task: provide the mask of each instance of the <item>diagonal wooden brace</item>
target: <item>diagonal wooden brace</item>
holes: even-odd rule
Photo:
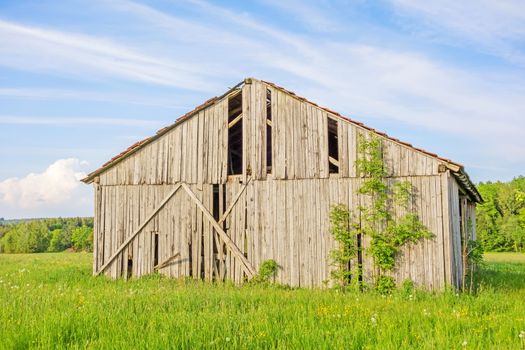
[[[175,187],[165,198],[153,211],[147,218],[138,228],[138,229],[133,232],[133,234],[128,237],[108,260],[94,275],[97,276],[101,274],[114,260],[131,241],[139,234],[142,230],[157,214],[175,194],[182,186],[179,182]]]
[[[154,265],[154,270],[156,271],[165,267],[174,259],[180,255],[180,254],[178,251],[177,253],[169,257],[160,263],[155,266]]]
[[[244,272],[245,271],[249,278],[252,278],[257,272],[256,270],[247,259],[242,252],[222,228],[218,222],[214,219],[212,215],[208,210],[196,196],[193,192],[187,185],[183,183],[182,186],[183,188],[199,208],[210,223],[212,225],[233,255],[241,261]]]
[[[218,222],[219,225],[223,223],[229,215],[237,203],[241,196],[244,192],[251,180],[250,176],[248,179],[229,206],[225,211],[222,216]]]

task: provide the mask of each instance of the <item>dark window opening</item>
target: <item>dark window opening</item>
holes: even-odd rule
[[[222,214],[221,201],[221,189],[219,184],[213,184],[212,212],[213,218],[218,222]],[[215,229],[212,228],[212,232],[213,232],[211,240],[212,247],[214,259],[213,260],[214,268],[217,269],[218,267],[217,265],[218,261],[220,248],[218,245],[217,233]],[[203,242],[202,251],[204,255],[204,238],[202,241]],[[204,277],[204,264],[202,264],[203,271],[202,273]],[[224,228],[224,222],[223,224],[223,230]],[[204,256],[203,259],[204,262]]]
[[[216,221],[219,221],[220,217],[220,196],[219,185],[217,184],[213,184],[213,216]]]
[[[357,234],[357,269],[355,269],[358,278],[359,286],[363,286],[363,275],[362,271],[363,265],[363,257],[362,240],[362,236],[359,232],[359,234]]]
[[[336,121],[328,117],[327,130],[328,128],[328,145],[329,167],[329,173],[339,173],[339,163],[338,140],[338,126]]]
[[[153,234],[154,238],[154,261],[153,265],[156,266],[158,265],[159,261],[158,262],[159,256],[159,237],[158,232],[154,232]]]
[[[213,262],[216,277],[220,280],[224,280],[226,271],[225,260],[226,253],[225,246],[218,237],[217,231],[213,228],[213,236],[212,240],[213,252],[214,257]],[[226,190],[224,185],[214,184],[213,187],[213,205],[212,212],[214,219],[218,222],[224,214],[226,203]],[[221,224],[222,229],[227,233],[226,219]]]
[[[243,132],[242,134],[243,127],[242,104],[242,93],[239,93],[234,96],[229,98],[228,105],[228,175],[237,175],[242,174],[243,166],[242,167],[243,159]]]
[[[190,241],[188,244],[188,259],[189,273],[189,277],[193,277],[193,256],[192,252],[193,252],[192,246],[192,242]]]
[[[267,88],[266,107],[266,159],[267,173],[270,174],[272,173],[272,120],[271,95],[271,91]]]
[[[128,279],[132,277],[133,271],[133,260],[132,258],[128,258],[127,265],[127,277]]]

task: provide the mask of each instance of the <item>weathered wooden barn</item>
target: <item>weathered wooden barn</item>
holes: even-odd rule
[[[262,261],[273,258],[280,266],[275,280],[293,286],[322,286],[330,277],[331,268],[328,256],[335,244],[328,230],[330,205],[344,203],[356,214],[358,205],[366,205],[367,198],[357,192],[363,180],[355,171],[358,137],[374,134],[382,139],[385,163],[390,179],[408,180],[416,191],[415,208],[421,220],[435,237],[403,248],[394,274],[398,282],[409,278],[419,285],[434,289],[449,285],[460,286],[464,264],[462,258],[463,240],[468,224],[475,221],[475,203],[483,200],[461,165],[396,139],[313,103],[272,83],[249,78],[219,96],[209,100],[150,137],[135,144],[87,176],[83,181],[95,185],[94,274],[103,273],[114,278],[146,275],[155,271],[171,277],[189,276],[209,280],[231,280],[239,282],[254,275]],[[372,259],[360,253],[365,279],[372,271]],[[361,245],[366,249],[369,239],[364,236]]]

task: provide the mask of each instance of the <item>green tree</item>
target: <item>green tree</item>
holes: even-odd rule
[[[53,252],[59,252],[71,247],[71,240],[66,236],[65,232],[61,229],[54,229],[51,233],[51,237],[48,249],[48,251]]]
[[[525,251],[525,177],[521,176],[509,182],[495,182],[479,183],[478,188],[484,199],[484,203],[477,206],[477,231],[478,237],[485,251]]]
[[[84,227],[84,229],[92,232],[93,224],[93,218],[52,218],[50,219],[26,220],[21,220],[15,223],[4,224],[0,225],[0,252],[7,253],[24,253],[54,251],[61,251],[72,247],[72,234],[75,229]],[[92,239],[88,233],[87,240],[78,238],[83,250],[90,250]],[[83,237],[79,232],[76,236]]]
[[[81,227],[74,228],[72,232],[72,243],[74,248],[78,251],[91,251],[93,242],[93,229],[87,226],[79,226]]]

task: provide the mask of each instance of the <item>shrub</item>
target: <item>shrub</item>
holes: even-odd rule
[[[331,272],[331,277],[337,287],[344,290],[350,281],[352,272],[350,271],[349,266],[350,261],[357,255],[356,229],[355,225],[351,223],[351,214],[348,208],[344,204],[339,204],[332,207],[330,211],[330,232],[334,239],[338,243],[338,247],[330,252],[330,257],[332,265],[334,268]]]
[[[264,261],[259,268],[258,274],[255,276],[253,278],[250,282],[254,284],[262,284],[269,283],[271,279],[273,279],[275,276],[279,267],[278,263],[274,260],[273,259],[269,259]]]
[[[376,285],[376,290],[383,295],[389,294],[393,293],[392,292],[396,287],[395,281],[393,277],[382,275],[377,278]]]

